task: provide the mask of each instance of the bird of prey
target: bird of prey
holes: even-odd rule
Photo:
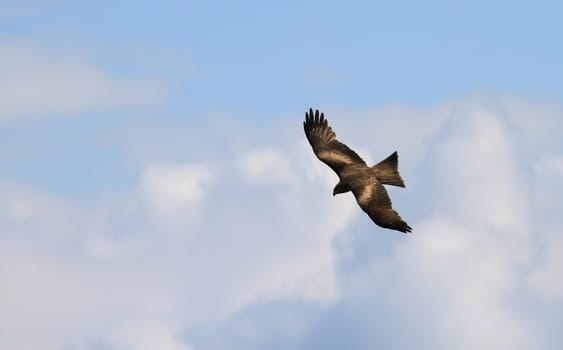
[[[398,155],[396,151],[382,161],[371,167],[354,151],[336,139],[336,135],[333,131],[323,113],[311,109],[305,114],[304,129],[307,138],[317,158],[329,166],[338,175],[339,180],[333,191],[333,195],[351,191],[360,207],[372,220],[376,224],[382,227],[399,231],[404,233],[411,232],[412,228],[408,225],[392,207],[392,202],[383,184],[405,187],[403,180],[398,172]]]

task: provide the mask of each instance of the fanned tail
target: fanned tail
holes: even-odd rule
[[[377,179],[383,184],[396,186],[401,187],[405,187],[404,181],[400,175],[398,169],[398,155],[396,151],[382,161],[373,166],[372,167]]]

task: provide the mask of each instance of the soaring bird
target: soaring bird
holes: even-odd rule
[[[354,151],[336,139],[336,135],[321,112],[311,109],[305,114],[304,129],[307,138],[317,158],[329,166],[339,176],[339,181],[334,188],[333,195],[351,191],[360,207],[372,220],[376,224],[381,227],[396,230],[404,233],[411,232],[412,228],[401,218],[398,212],[392,209],[392,202],[383,184],[406,187],[398,171],[398,155],[396,151],[382,161],[371,167],[367,166],[364,160]]]

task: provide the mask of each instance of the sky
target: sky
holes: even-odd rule
[[[270,3],[255,1],[4,1],[0,1],[0,328],[0,348],[62,350],[365,349],[559,349],[563,340],[559,329],[563,321],[563,217],[563,44],[563,4],[553,1],[350,1],[345,4],[320,1]],[[408,235],[376,227],[357,205],[351,193],[331,196],[338,177],[315,157],[302,132],[303,113],[311,107],[322,110],[340,139],[373,165],[396,150],[406,188],[388,188],[394,207],[414,230]]]

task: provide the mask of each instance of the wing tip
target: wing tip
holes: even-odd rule
[[[311,128],[312,127],[319,126],[328,127],[328,122],[324,115],[324,112],[320,112],[320,110],[318,109],[309,108],[309,109],[310,110],[305,112],[305,118],[304,125]]]
[[[412,231],[412,227],[410,227],[405,221],[404,223],[404,228],[403,226],[401,230],[400,228],[400,231],[406,234],[411,233]]]
[[[305,112],[306,117],[309,116],[307,117],[313,118],[317,117],[318,118],[323,117],[324,119],[324,112],[322,112],[318,109],[313,109],[311,106],[308,111]]]

